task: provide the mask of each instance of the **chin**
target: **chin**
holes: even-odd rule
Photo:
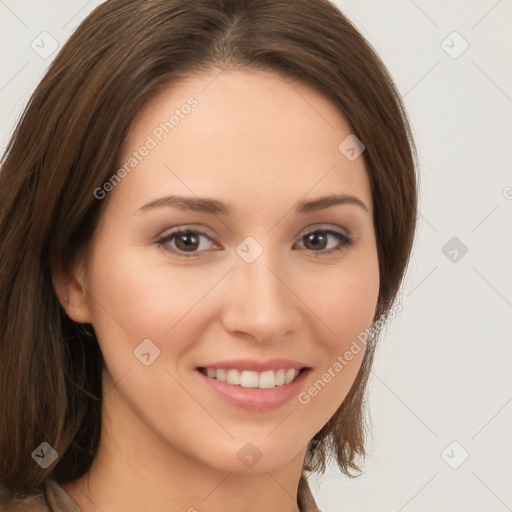
[[[282,433],[277,435],[272,439],[273,434],[266,438],[261,433],[259,437],[251,436],[228,439],[224,442],[216,442],[210,447],[205,447],[204,452],[197,455],[204,463],[221,472],[231,472],[245,474],[261,474],[275,471],[289,464],[294,459],[300,456],[301,464],[307,447],[307,440],[302,446],[297,440],[297,436],[289,432],[285,437]]]

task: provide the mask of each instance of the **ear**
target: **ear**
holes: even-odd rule
[[[52,277],[53,285],[61,305],[71,319],[78,323],[92,323],[92,317],[89,305],[88,296],[85,284],[85,273],[82,266],[78,265],[69,271],[63,269],[55,270]]]

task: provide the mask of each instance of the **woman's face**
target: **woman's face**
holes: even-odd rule
[[[373,320],[379,288],[378,260],[372,214],[371,188],[364,162],[352,140],[350,126],[330,101],[310,88],[269,73],[219,70],[184,81],[156,95],[138,114],[118,162],[126,168],[95,194],[106,202],[87,258],[74,275],[85,291],[71,292],[69,315],[94,326],[106,364],[104,418],[122,440],[131,436],[142,439],[146,450],[179,455],[224,471],[268,471],[303,458],[308,441],[320,430],[342,403],[360,367],[365,347],[356,338]]]

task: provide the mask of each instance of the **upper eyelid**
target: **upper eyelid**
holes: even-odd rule
[[[207,236],[213,243],[218,244],[217,237],[208,233],[209,227],[205,232],[204,228],[197,228],[192,225],[186,225],[184,226],[178,226],[174,228],[169,228],[171,229],[168,233],[160,235],[157,239],[161,241],[167,239],[171,239],[177,235],[184,232],[190,232],[198,234],[201,236]],[[310,233],[318,231],[332,231],[337,232],[353,241],[356,238],[348,230],[331,224],[325,224],[314,224],[303,228],[296,237],[296,239],[300,239]]]
[[[162,241],[168,239],[172,239],[181,233],[191,232],[197,234],[201,236],[206,236],[212,243],[219,244],[215,235],[211,235],[208,231],[201,228],[196,228],[188,226],[183,227],[179,226],[180,227],[171,228],[167,231],[157,237],[157,242]]]
[[[347,236],[352,237],[350,231],[345,228],[341,228],[341,227],[326,223],[320,224],[313,224],[304,228],[305,229],[301,230],[297,236],[300,237],[311,232],[320,231],[334,231],[339,232]]]
[[[205,229],[202,227],[194,227],[194,225],[185,225],[183,226],[177,226],[173,228],[169,228],[169,231],[158,236],[159,239],[165,238],[179,233],[188,231],[207,236],[216,242],[216,235],[208,233],[210,231],[214,231],[209,228]],[[309,233],[317,231],[329,231],[327,230],[337,231],[347,236],[352,237],[350,231],[345,228],[326,223],[313,224],[302,229],[296,236],[299,238]]]

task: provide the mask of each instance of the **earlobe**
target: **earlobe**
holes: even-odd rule
[[[87,291],[84,285],[83,278],[83,272],[79,277],[64,271],[58,271],[53,273],[53,285],[60,303],[62,307],[70,318],[77,323],[92,323],[92,316],[90,311]]]

